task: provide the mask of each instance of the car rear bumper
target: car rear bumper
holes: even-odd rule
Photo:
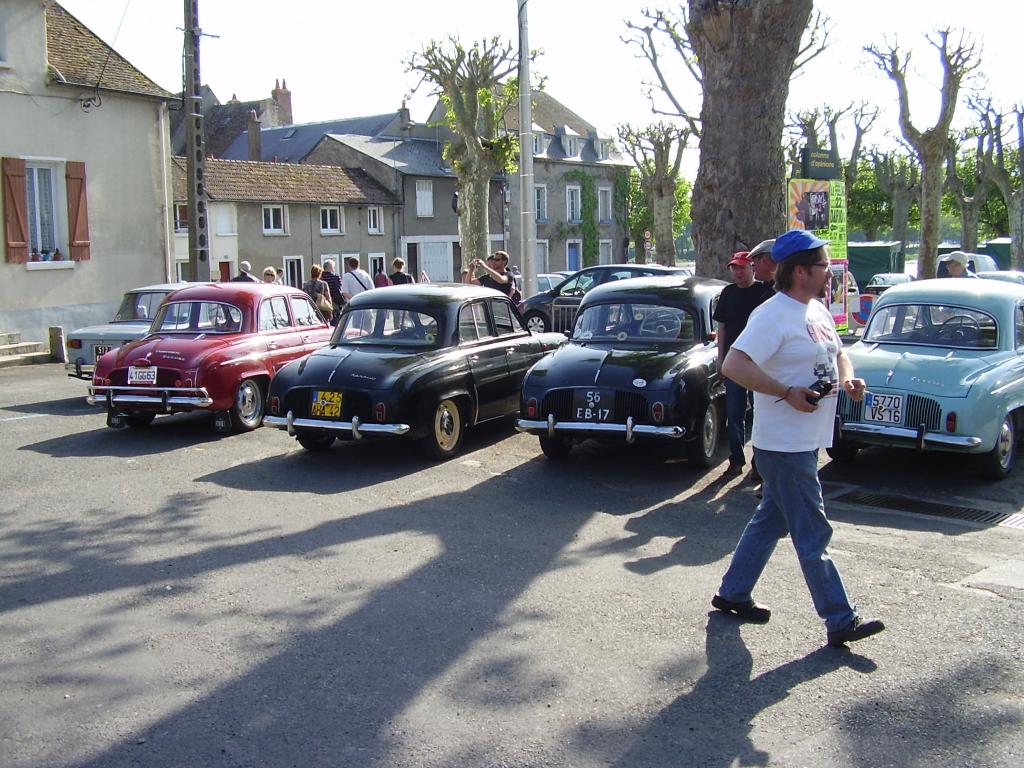
[[[635,424],[632,417],[627,417],[626,424],[566,421],[556,421],[552,414],[546,421],[517,418],[515,425],[518,431],[533,434],[545,434],[551,437],[558,435],[575,435],[583,437],[616,437],[620,435],[630,444],[638,437],[650,438],[679,439],[685,437],[686,429],[678,425],[660,426],[644,424]]]
[[[297,429],[313,429],[337,432],[349,432],[356,440],[368,435],[384,435],[399,436],[407,434],[411,430],[411,425],[398,423],[393,424],[365,423],[357,416],[353,416],[350,421],[301,418],[295,418],[293,412],[289,411],[285,417],[268,415],[264,416],[264,424],[287,430],[290,435],[294,436]]]
[[[126,407],[163,412],[210,408],[214,402],[205,388],[158,388],[142,386],[91,386],[86,401],[92,405],[104,405],[110,410]]]
[[[923,428],[913,429],[897,426],[858,422],[844,422],[841,427],[844,439],[857,442],[894,447],[916,448],[920,450],[928,449],[970,452],[975,451],[984,443],[981,437],[959,435],[930,431]]]

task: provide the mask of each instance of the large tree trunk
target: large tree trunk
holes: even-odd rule
[[[490,174],[473,173],[475,174],[461,178],[459,185],[460,206],[460,225],[462,264],[463,268],[473,259],[485,259],[489,254],[489,224],[487,212],[488,208]]]
[[[656,262],[671,266],[675,266],[675,244],[673,234],[673,213],[675,206],[675,180],[663,180],[654,186],[652,193],[651,207],[654,220],[654,232],[656,252]]]
[[[964,201],[961,205],[961,226],[962,230],[961,239],[961,249],[967,252],[977,252],[978,242],[978,234],[980,211],[980,206],[975,204],[973,197],[970,201]]]
[[[1024,270],[1024,188],[1018,188],[1014,193],[1006,198],[1011,244],[1011,268],[1017,270]]]
[[[697,254],[697,274],[725,278],[731,253],[782,233],[786,227],[785,172],[782,138],[789,84],[802,35],[812,10],[812,0],[764,0],[748,3],[709,3],[704,0],[689,0],[688,36],[698,60],[703,86],[699,167],[693,194],[693,236]]]
[[[941,204],[944,187],[945,157],[945,145],[936,147],[930,142],[923,145],[919,157],[921,164],[921,190],[920,194],[921,228],[920,248],[918,258],[918,279],[935,278],[940,228]]]
[[[892,197],[893,212],[892,217],[892,240],[900,242],[900,253],[906,253],[909,225],[909,215],[912,199],[912,190],[902,186],[894,186]]]

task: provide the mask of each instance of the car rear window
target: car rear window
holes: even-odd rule
[[[415,347],[435,347],[439,337],[439,328],[437,319],[425,313],[407,309],[370,307],[351,310],[343,316],[334,337],[334,343],[342,345],[359,345],[386,344],[390,346]]]
[[[876,309],[863,336],[865,342],[913,344],[931,346],[988,349],[996,348],[998,337],[997,323],[992,316],[979,310],[964,307],[933,304],[895,304]]]
[[[587,306],[577,317],[572,339],[577,341],[660,342],[692,343],[696,341],[696,323],[694,315],[686,309],[676,306],[642,303],[610,303]]]

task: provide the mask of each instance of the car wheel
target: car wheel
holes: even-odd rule
[[[848,462],[854,460],[861,449],[861,445],[851,443],[845,440],[839,439],[833,439],[833,445],[826,449],[826,453],[833,461],[840,462]]]
[[[569,454],[572,448],[572,441],[564,437],[550,437],[547,435],[540,435],[539,439],[541,450],[548,458],[557,460],[566,458]]]
[[[531,312],[526,315],[525,320],[528,330],[534,333],[550,332],[550,324],[546,318],[541,314],[536,312]]]
[[[702,416],[697,423],[698,433],[689,445],[689,463],[698,468],[704,469],[710,466],[718,450],[721,431],[721,420],[719,404],[717,400],[709,402]]]
[[[149,426],[154,420],[157,414],[150,412],[137,411],[126,415],[124,421],[129,427],[138,428],[143,428]]]
[[[317,452],[321,452],[326,451],[332,447],[336,438],[335,434],[319,432],[297,432],[296,439],[301,446],[308,451]]]
[[[448,460],[458,453],[464,437],[465,425],[462,411],[458,403],[452,399],[445,399],[438,403],[431,415],[428,433],[422,440],[422,444],[427,454],[432,458],[438,460]]]
[[[264,415],[265,400],[263,387],[257,379],[245,379],[239,384],[232,410],[232,420],[239,431],[250,431],[260,426]]]
[[[982,469],[985,476],[993,480],[1003,480],[1009,473],[1014,462],[1016,451],[1017,433],[1013,413],[1005,415],[999,430],[994,449],[981,457]]]

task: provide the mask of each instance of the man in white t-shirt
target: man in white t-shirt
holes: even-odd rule
[[[880,620],[863,621],[848,596],[840,575],[827,550],[833,530],[825,515],[821,486],[817,472],[818,448],[831,447],[839,386],[853,400],[862,401],[866,386],[855,375],[827,308],[820,300],[831,277],[827,243],[804,230],[791,230],[775,240],[770,258],[778,264],[775,280],[776,294],[755,309],[725,358],[722,374],[754,393],[754,421],[751,440],[758,469],[763,479],[763,499],[742,534],[722,583],[711,603],[715,608],[761,624],[770,620],[770,609],[754,602],[751,594],[779,539],[790,534],[816,610],[826,624],[828,645],[838,646],[876,634],[885,628]]]
[[[364,291],[371,290],[374,286],[372,279],[368,273],[360,268],[359,258],[355,257],[348,257],[346,260],[346,270],[342,278],[341,285],[342,295],[347,303],[352,297]]]

